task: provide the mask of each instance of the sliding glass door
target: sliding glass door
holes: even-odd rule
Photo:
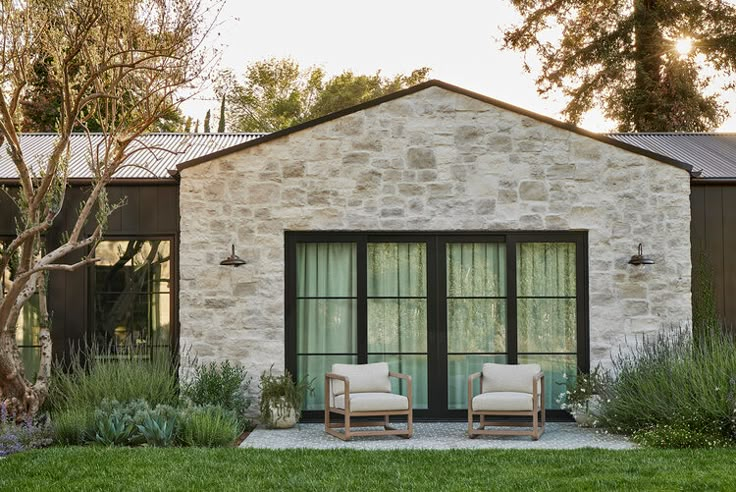
[[[576,368],[588,369],[587,316],[587,239],[585,233],[418,233],[287,233],[287,290],[286,331],[287,367],[299,377],[316,378],[315,393],[308,396],[305,411],[323,409],[322,380],[334,362],[357,363],[387,361],[392,370],[413,375],[416,416],[439,417],[461,416],[467,405],[467,377],[486,362],[515,363],[539,362],[545,371],[547,409],[557,409],[555,397],[561,390],[562,372],[574,374]],[[395,390],[403,393],[407,390],[396,382]]]

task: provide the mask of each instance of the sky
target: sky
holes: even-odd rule
[[[321,66],[330,76],[349,70],[358,73],[372,74],[379,70],[388,77],[424,66],[431,67],[430,78],[437,79],[558,119],[566,101],[557,95],[546,99],[538,95],[534,84],[535,74],[523,71],[523,53],[501,50],[502,29],[517,22],[520,18],[507,0],[455,0],[440,2],[433,0],[389,0],[353,1],[321,0],[299,1],[295,0],[263,1],[228,0],[213,34],[211,44],[222,50],[220,68],[230,68],[240,76],[249,63],[269,58],[293,58],[302,66]],[[211,90],[205,90],[182,106],[185,115],[202,121],[207,110],[212,109],[213,122],[220,111]],[[600,132],[613,130],[615,125],[598,114],[590,114],[580,123],[583,128]],[[736,131],[736,95],[731,91],[728,106],[732,115],[718,131]]]

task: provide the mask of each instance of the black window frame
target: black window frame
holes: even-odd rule
[[[136,235],[132,234],[106,234],[98,242],[113,241],[168,241],[170,249],[170,278],[169,282],[170,314],[169,342],[168,346],[173,365],[178,364],[179,350],[179,335],[178,302],[179,293],[178,278],[178,238],[172,234],[153,235],[149,234]],[[96,316],[95,308],[96,282],[95,265],[91,264],[87,269],[87,314],[87,328],[84,339],[89,343],[94,341],[96,328],[95,320]],[[149,347],[152,355],[154,349],[161,349],[166,347],[158,345]],[[89,250],[88,254],[93,254],[96,245]]]
[[[467,417],[467,410],[448,410],[447,339],[447,297],[444,291],[447,280],[446,264],[440,260],[446,253],[446,244],[461,242],[497,242],[506,244],[507,353],[507,363],[518,363],[517,329],[516,244],[530,242],[564,242],[576,244],[576,284],[577,350],[575,354],[579,371],[590,371],[588,231],[373,231],[286,231],[284,235],[285,253],[284,277],[285,285],[285,367],[293,376],[297,374],[296,292],[296,243],[343,242],[355,242],[357,246],[357,339],[358,363],[367,363],[367,243],[372,242],[427,242],[427,325],[428,381],[432,382],[427,389],[429,410],[415,409],[414,416],[422,420],[459,420]],[[323,411],[303,411],[304,421],[319,421],[323,416]],[[567,412],[560,410],[547,410],[550,419],[569,419]],[[541,353],[521,352],[524,354],[545,355]],[[315,385],[322,385],[324,381],[316,380]],[[566,355],[561,352],[552,355]]]

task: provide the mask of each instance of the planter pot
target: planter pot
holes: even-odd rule
[[[586,405],[577,408],[571,411],[571,412],[578,426],[583,427],[592,427],[597,419],[600,413],[601,399],[599,395],[593,395],[588,401]]]
[[[297,421],[297,413],[294,407],[281,405],[278,407],[272,403],[269,406],[272,418],[271,427],[278,429],[285,429],[294,427]]]

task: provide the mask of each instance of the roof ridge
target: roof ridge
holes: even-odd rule
[[[729,131],[727,132],[606,132],[607,135],[624,136],[656,136],[660,135],[665,136],[736,136],[736,132]]]

